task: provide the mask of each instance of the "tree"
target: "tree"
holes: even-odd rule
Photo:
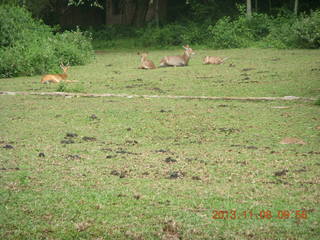
[[[247,0],[247,17],[250,18],[252,17],[252,7],[251,0]]]
[[[150,0],[135,0],[135,9],[133,17],[132,24],[133,25],[137,27],[142,27],[145,23],[146,19],[146,15],[148,11],[149,3]]]
[[[300,1],[296,0],[295,0],[294,7],[294,14],[297,15],[298,11],[298,2]]]

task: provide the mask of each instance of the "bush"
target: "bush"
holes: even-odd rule
[[[90,61],[93,57],[92,48],[90,41],[90,36],[86,36],[78,30],[73,32],[65,32],[61,34],[53,35],[53,29],[39,21],[33,19],[28,11],[23,8],[4,5],[0,7],[0,52],[1,56],[0,67],[0,78],[40,74],[51,72],[60,72],[59,64],[68,62],[73,65],[76,64],[84,64]]]
[[[237,19],[232,21],[230,17],[225,17],[221,19],[214,25],[208,27],[208,31],[212,34],[211,35],[209,46],[216,48],[236,48],[249,47],[254,40],[254,36],[252,32],[249,27],[247,18],[244,16],[240,16]]]
[[[273,18],[270,18],[268,22],[269,33],[262,41],[265,47],[271,47],[283,49],[284,48],[290,48],[294,46],[295,41],[295,37],[293,34],[293,26],[296,20],[296,16],[292,14],[284,13],[286,14],[279,15]]]
[[[175,46],[183,44],[183,34],[187,31],[185,27],[181,25],[175,24],[169,24],[165,26],[160,28],[152,27],[147,28],[144,32],[142,30],[140,40],[143,46],[147,47],[154,46],[160,47]]]
[[[295,36],[296,43],[295,41],[296,46],[303,48],[319,48],[320,46],[320,10],[316,10],[318,11],[312,12],[310,16],[303,16],[295,22],[295,23],[292,28],[293,28],[293,33]]]

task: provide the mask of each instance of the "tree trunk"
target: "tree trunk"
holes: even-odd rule
[[[149,4],[149,0],[135,0],[136,4],[134,14],[133,20],[132,24],[137,27],[141,27],[146,24],[145,23],[146,15],[148,10]]]
[[[298,13],[298,2],[300,1],[296,0],[295,0],[294,7],[294,14],[297,15]]]
[[[251,0],[247,0],[247,17],[250,18],[252,17],[252,7]]]
[[[160,23],[159,16],[159,0],[154,0],[155,8],[155,22],[157,27],[159,27],[159,21]]]
[[[272,3],[271,5],[271,0],[269,0],[269,13],[271,13]]]

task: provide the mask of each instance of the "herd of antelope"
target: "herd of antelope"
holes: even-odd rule
[[[182,66],[187,66],[190,59],[193,54],[194,56],[195,52],[189,46],[189,45],[182,46],[185,50],[183,55],[175,56],[165,56],[160,62],[160,66],[158,67],[167,67],[171,66],[175,67]],[[58,83],[63,81],[66,82],[76,82],[74,81],[66,80],[68,76],[66,71],[71,67],[68,65],[66,66],[61,63],[60,67],[62,68],[63,72],[62,74],[48,74],[43,76],[41,80],[41,83]],[[141,58],[141,63],[139,67],[137,68],[142,69],[156,69],[155,65],[151,60],[147,59],[148,53],[138,53],[138,54]],[[211,56],[206,56],[203,60],[203,64],[222,64],[228,58],[223,58]]]

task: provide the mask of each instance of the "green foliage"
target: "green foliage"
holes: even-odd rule
[[[61,34],[57,34],[55,40],[55,46],[54,44],[56,55],[60,57],[60,61],[67,62],[72,65],[83,65],[87,63],[92,57],[92,46],[89,40],[91,38],[90,34],[86,34],[82,33],[78,28],[76,31],[66,31]]]
[[[298,47],[307,48],[319,48],[320,46],[320,10],[316,10],[318,11],[312,12],[310,16],[304,16],[297,20],[293,26],[293,31],[296,38],[296,44]]]
[[[172,45],[174,46],[178,45],[183,44],[183,34],[185,34],[187,30],[183,25],[175,24],[169,24],[161,28],[157,28],[151,27],[148,28],[142,33],[140,38],[141,40],[142,45],[148,47],[153,46],[164,47]]]
[[[315,105],[316,105],[320,106],[320,97],[315,101]]]
[[[243,16],[240,16],[237,20],[233,20],[229,17],[225,17],[221,19],[214,25],[208,27],[208,30],[211,34],[210,43],[209,43],[212,47],[217,48],[234,48],[249,47],[254,38],[252,33],[247,23],[248,20]]]
[[[0,69],[0,78],[27,75],[43,74],[49,72],[60,72],[59,64],[68,62],[73,65],[78,64],[84,64],[88,62],[92,59],[92,47],[90,41],[90,36],[84,34],[78,30],[71,32],[66,32],[54,35],[53,29],[45,25],[40,21],[33,19],[28,11],[23,8],[6,5],[2,5],[0,11],[0,52],[1,56]]]
[[[189,22],[184,24],[171,24],[158,28],[150,27],[145,30],[140,30],[141,34],[140,40],[143,47],[157,46],[158,47],[177,46],[183,44],[204,44],[207,34],[205,25],[201,25],[193,22]]]

